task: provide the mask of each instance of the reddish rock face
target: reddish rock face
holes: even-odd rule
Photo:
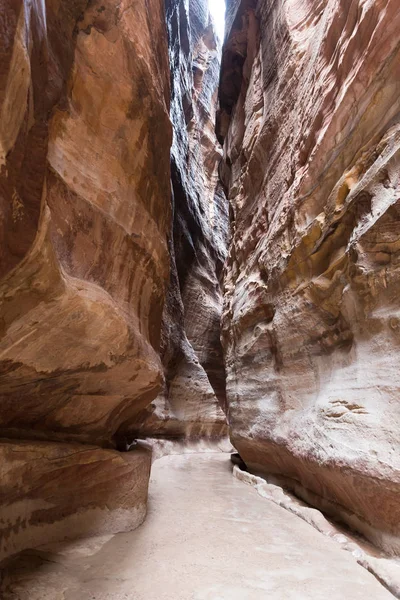
[[[399,358],[399,204],[400,14],[397,0],[365,2],[292,0],[273,2],[230,2],[227,38],[223,53],[220,98],[219,135],[225,139],[223,175],[233,214],[233,235],[226,271],[223,328],[227,367],[227,389],[232,440],[246,462],[256,470],[283,475],[287,483],[312,502],[341,515],[383,547],[399,553],[400,515],[400,427],[398,362]]]
[[[74,0],[37,2],[2,0],[0,14],[0,437],[6,438],[0,445],[2,473],[0,479],[0,559],[25,547],[53,539],[135,528],[145,516],[150,457],[140,450],[123,457],[116,452],[87,444],[110,446],[120,439],[139,413],[161,390],[163,374],[159,351],[162,312],[169,275],[168,235],[171,217],[170,156],[172,133],[169,116],[170,91],[167,37],[163,2],[159,0],[128,2]]]
[[[122,454],[112,450],[105,450],[91,445],[19,441],[0,441],[0,473],[1,479],[0,496],[1,510],[0,533],[0,560],[23,549],[64,539],[113,533],[135,529],[143,522],[146,514],[147,494],[151,460],[151,453],[144,449]]]
[[[161,352],[165,376],[164,390],[151,406],[138,417],[137,431],[138,435],[187,437],[227,435],[225,413],[225,375],[220,337],[220,321],[222,309],[222,269],[226,254],[228,231],[228,215],[226,198],[219,180],[218,169],[222,154],[214,129],[220,61],[220,42],[216,38],[210,18],[207,1],[203,0],[190,1],[188,10],[183,0],[172,0],[165,3],[169,39],[172,82],[171,115],[174,131],[171,160],[172,165],[173,217],[170,243],[171,277],[163,319]]]
[[[0,275],[0,434],[109,442],[113,435],[122,433],[139,412],[161,390],[162,370],[159,352],[161,317],[169,273],[167,236],[170,220],[170,170],[169,71],[164,10],[161,0],[139,2],[85,1],[34,3],[4,1],[0,20],[1,58],[0,83],[0,232],[1,258]]]
[[[4,471],[0,479],[0,558],[48,540],[133,528],[144,519],[150,458],[139,449],[125,457],[103,447],[123,448],[131,433],[159,435],[220,435],[227,430],[222,407],[225,401],[225,377],[220,339],[220,317],[222,308],[221,275],[226,251],[228,222],[225,198],[217,174],[222,153],[214,134],[215,103],[219,72],[219,51],[211,24],[206,0],[192,1],[187,15],[184,2],[167,2],[168,38],[163,0],[122,1],[104,0],[49,0],[38,2],[4,0],[0,12],[0,436],[0,461]],[[171,113],[170,65],[173,74]],[[171,194],[171,145],[172,149],[172,199]]]

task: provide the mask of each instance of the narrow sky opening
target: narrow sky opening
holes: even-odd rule
[[[216,32],[222,43],[224,38],[225,22],[225,0],[208,0],[210,13],[214,21],[215,25]]]

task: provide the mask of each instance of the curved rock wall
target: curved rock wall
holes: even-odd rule
[[[170,151],[172,132],[169,116],[170,92],[168,50],[163,1],[65,0],[2,0],[0,10],[0,412],[1,462],[0,498],[1,508],[0,557],[42,540],[135,527],[144,519],[150,457],[140,450],[124,459],[114,451],[88,445],[112,447],[130,426],[138,413],[158,395],[164,378],[159,352],[162,313],[169,276],[168,234],[171,215],[170,180]]]
[[[113,450],[106,450],[88,444],[17,441],[11,443],[0,440],[0,501],[1,505],[0,536],[0,561],[25,549],[74,537],[86,537],[132,530],[141,525],[146,516],[148,483],[151,463],[151,452],[143,448],[127,453],[120,453]]]
[[[154,403],[139,416],[136,435],[180,437],[221,436],[227,433],[226,419],[222,409],[225,405],[225,375],[220,337],[220,321],[222,310],[222,271],[226,253],[228,230],[227,202],[218,175],[218,168],[222,154],[214,129],[220,62],[220,43],[215,35],[206,0],[166,0],[166,12],[170,49],[170,59],[172,80],[171,115],[174,133],[171,156],[173,207],[173,219],[170,243],[171,265],[170,283],[163,319],[161,352],[165,375],[164,389]]]
[[[0,521],[0,558],[46,540],[135,528],[145,516],[150,456],[140,448],[123,457],[113,449],[126,450],[134,435],[179,436],[219,436],[226,433],[225,404],[225,378],[220,332],[222,267],[226,254],[228,227],[227,202],[217,175],[222,152],[214,133],[220,51],[210,19],[207,1],[166,0],[119,1],[111,0],[3,0],[0,10],[0,451]]]
[[[157,395],[163,381],[159,350],[161,316],[169,273],[167,239],[170,216],[170,143],[168,59],[163,6],[161,0],[131,3],[110,0],[36,3],[22,1],[6,2],[0,23],[2,30],[0,192],[1,197],[0,364],[0,434],[7,435],[43,434],[46,438],[68,436],[90,441],[109,440],[119,429],[127,427],[136,414]]]
[[[223,52],[220,96],[219,137],[225,139],[223,175],[233,215],[233,234],[226,271],[223,335],[227,366],[227,390],[232,440],[246,462],[255,470],[278,474],[303,497],[344,518],[389,551],[400,552],[400,418],[398,364],[400,356],[399,271],[400,75],[400,14],[397,0],[315,0],[243,0],[229,3],[227,40]]]

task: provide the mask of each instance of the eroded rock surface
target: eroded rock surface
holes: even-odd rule
[[[195,0],[188,3],[183,0],[168,0],[165,5],[170,47],[170,58],[172,78],[171,116],[174,132],[171,160],[172,167],[173,219],[170,243],[171,265],[171,276],[163,320],[161,353],[165,372],[165,383],[163,391],[152,405],[139,416],[137,429],[140,435],[156,435],[177,437],[220,436],[227,433],[226,420],[223,410],[225,406],[225,375],[220,337],[220,321],[222,309],[222,271],[226,253],[228,230],[227,202],[217,174],[222,152],[215,135],[214,124],[220,64],[220,43],[215,35],[206,0]]]
[[[168,235],[171,216],[170,179],[170,151],[172,132],[169,116],[170,91],[167,34],[163,1],[61,0],[41,2],[2,0],[0,12],[0,436],[9,440],[1,444],[2,475],[0,485],[2,556],[44,539],[72,534],[79,530],[81,534],[136,526],[144,516],[149,458],[140,453],[128,458],[96,446],[71,446],[72,441],[111,447],[129,428],[139,412],[156,397],[162,387],[163,373],[159,352],[162,312],[169,275]],[[119,511],[131,510],[131,519],[119,520]],[[13,439],[39,440],[21,444]],[[143,470],[136,481],[135,469]]]
[[[233,235],[226,272],[226,294],[223,325],[228,378],[227,389],[232,440],[246,463],[256,470],[282,475],[298,494],[334,513],[339,513],[376,543],[391,551],[400,552],[400,424],[398,367],[400,335],[399,294],[400,284],[399,255],[400,89],[400,14],[397,1],[279,0],[229,2],[227,39],[223,53],[220,97],[219,136],[225,139],[223,176],[233,213]]]
[[[156,461],[153,466],[150,488],[151,500],[148,518],[142,527],[133,532],[114,536],[105,536],[71,544],[47,546],[24,554],[6,565],[0,589],[2,600],[122,600],[129,598],[155,600],[189,599],[198,600],[259,600],[263,598],[274,600],[348,600],[393,600],[393,596],[347,552],[342,551],[336,542],[322,535],[302,520],[270,501],[260,497],[254,490],[233,478],[227,455],[212,454],[187,456],[169,456]]]
[[[142,2],[86,1],[35,3],[19,1],[5,3],[0,22],[2,46],[1,69],[1,161],[0,184],[1,203],[0,358],[0,432],[7,435],[31,430],[90,440],[109,439],[118,430],[128,426],[133,417],[156,396],[161,386],[162,372],[159,356],[160,325],[166,285],[169,274],[167,236],[170,218],[169,159],[171,132],[169,121],[169,72],[163,4],[160,0]]]
[[[114,533],[133,530],[145,519],[151,460],[151,452],[142,448],[124,454],[111,450],[105,450],[95,446],[70,443],[0,441],[0,475],[1,479],[0,496],[1,513],[0,522],[0,561],[28,547],[35,547],[40,544],[67,539]]]
[[[222,267],[226,254],[228,223],[226,200],[217,173],[222,153],[214,132],[220,49],[213,30],[206,0],[192,2],[152,0],[139,1],[87,0],[33,2],[4,0],[0,12],[0,428],[3,475],[0,485],[1,523],[1,558],[44,540],[135,527],[144,517],[149,456],[138,451],[123,457],[105,447],[126,450],[134,435],[177,436],[226,435],[224,370],[220,332]]]

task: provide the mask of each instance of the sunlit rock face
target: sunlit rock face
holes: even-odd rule
[[[232,439],[245,461],[256,470],[277,474],[311,502],[338,514],[389,551],[400,552],[400,380],[398,374],[400,339],[399,293],[400,289],[400,207],[399,203],[400,143],[400,14],[397,0],[374,1],[249,0],[228,5],[227,38],[223,53],[220,97],[219,136],[225,140],[223,178],[228,189],[233,219],[233,236],[226,270],[223,336],[227,365],[227,391]]]
[[[220,51],[211,20],[207,0],[196,0],[188,3],[183,0],[167,0],[166,7],[172,81],[171,116],[174,132],[171,159],[173,204],[173,217],[170,243],[171,263],[170,284],[163,319],[161,352],[165,375],[164,389],[155,402],[139,416],[137,434],[185,437],[202,436],[219,436],[226,433],[226,420],[223,410],[225,403],[225,376],[220,338],[220,321],[222,309],[222,269],[226,254],[228,227],[227,202],[217,173],[222,153],[216,138],[214,126],[220,63]]]
[[[156,397],[162,387],[163,371],[159,353],[162,313],[169,276],[168,234],[171,220],[170,159],[172,132],[169,116],[170,91],[167,36],[163,0],[128,1],[86,0],[31,2],[27,0],[4,0],[0,10],[0,434],[5,440],[0,449],[2,470],[0,483],[1,557],[33,543],[64,535],[85,534],[136,527],[144,516],[150,458],[139,453],[126,460],[113,451],[72,443],[82,442],[111,447],[130,426],[139,412]],[[34,440],[20,448],[11,438]],[[141,472],[135,489],[133,462]],[[119,520],[117,511],[131,512],[131,518]],[[59,524],[72,511],[76,518]]]

